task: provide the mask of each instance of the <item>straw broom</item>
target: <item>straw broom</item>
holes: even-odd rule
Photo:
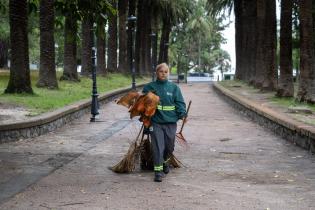
[[[112,167],[111,166],[111,170],[117,173],[127,173],[131,172],[135,169],[135,165],[137,161],[137,157],[139,154],[140,148],[140,144],[138,143],[139,139],[140,136],[144,128],[144,126],[142,126],[138,135],[135,141],[130,146],[127,153],[124,157],[119,163]],[[142,137],[143,139],[143,134]]]
[[[148,134],[146,139],[145,137],[144,139],[144,126],[142,126],[138,135],[135,141],[130,146],[126,154],[122,160],[114,166],[110,168],[112,171],[118,173],[128,173],[132,172],[135,168],[138,161],[139,156],[140,156],[141,162],[141,169],[152,170],[153,168],[153,159],[152,155],[153,153],[149,136]],[[180,168],[183,164],[173,155],[175,154],[171,154],[169,162],[169,164],[175,168]],[[141,134],[142,134],[141,140],[140,138],[139,138]]]

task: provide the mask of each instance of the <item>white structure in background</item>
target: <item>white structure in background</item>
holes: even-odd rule
[[[188,72],[187,79],[187,83],[198,82],[209,82],[213,80],[213,78],[211,74],[207,73],[190,72],[189,74]]]
[[[233,80],[235,76],[235,70],[236,69],[232,68],[228,71],[227,72],[223,72],[223,77],[222,79],[222,74],[219,68],[215,68],[214,70],[213,77],[213,81],[231,80]]]

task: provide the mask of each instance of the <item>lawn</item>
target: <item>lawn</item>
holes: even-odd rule
[[[275,105],[277,107],[281,107],[284,113],[287,113],[288,110],[289,109],[295,108],[302,109],[308,109],[315,113],[315,105],[303,102],[300,102],[296,101],[294,97],[286,98],[281,98],[276,96],[275,97],[276,93],[275,91],[271,92],[263,92],[258,89],[248,85],[247,83],[240,81],[223,81],[218,83],[222,84],[221,85],[235,92],[239,92],[246,93],[246,97],[248,97],[255,100],[260,99],[267,100],[271,106]],[[293,118],[303,122],[311,125],[315,125],[315,116],[313,115],[306,114],[302,113],[288,113]],[[298,84],[294,83],[295,94],[296,94],[298,90]]]
[[[34,93],[33,95],[29,94],[5,94],[3,93],[7,85],[9,77],[9,73],[5,71],[0,71],[0,104],[3,103],[11,105],[16,105],[25,107],[31,111],[32,115],[37,115],[41,113],[51,111],[69,104],[73,103],[82,99],[87,99],[91,97],[92,81],[90,78],[81,77],[81,82],[77,83],[64,81],[59,81],[59,90],[51,90],[43,88],[37,88],[35,85],[38,78],[38,71],[31,71],[31,80]],[[126,75],[118,74],[110,74],[105,77],[99,76],[97,78],[97,83],[98,93],[105,93],[111,90],[123,87],[131,86],[131,77]],[[136,82],[138,83],[148,81],[148,78],[137,78]],[[61,72],[58,72],[58,79],[61,75]]]

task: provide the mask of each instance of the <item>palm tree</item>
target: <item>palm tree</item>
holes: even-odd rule
[[[262,90],[269,90],[267,91],[275,90],[277,86],[277,78],[278,76],[276,64],[276,59],[277,39],[276,18],[276,0],[267,0],[266,3],[266,14],[266,34],[264,47],[266,64],[267,70],[266,68],[266,73],[262,88]]]
[[[70,0],[65,2],[57,1],[56,0],[56,5],[57,9],[61,11],[61,13],[65,16],[64,35],[64,69],[63,74],[60,78],[60,80],[65,80],[77,82],[81,81],[78,77],[77,68],[77,38],[78,26],[77,21],[79,18],[78,8],[78,4],[77,0],[74,0],[70,1]]]
[[[78,77],[77,68],[77,21],[74,15],[71,11],[68,11],[65,16],[65,20],[64,35],[65,38],[64,43],[64,69],[63,74],[60,79],[61,80],[77,81],[76,82],[80,81]]]
[[[91,74],[92,70],[92,58],[91,60],[92,54],[93,36],[93,32],[92,30],[93,26],[93,22],[92,17],[90,14],[86,14],[83,18],[82,23],[82,43],[81,62],[82,67],[81,70],[81,75],[87,76]]]
[[[128,0],[128,16],[135,16],[136,14],[136,0]],[[130,66],[129,58],[132,56],[130,56],[130,52],[131,51],[127,50],[127,56],[128,60],[127,63],[128,69],[129,71],[131,67]],[[130,43],[134,42],[132,41],[130,36],[129,35],[128,33],[127,36],[127,44]],[[136,67],[135,69],[137,69]]]
[[[284,97],[292,97],[294,94],[293,78],[292,69],[292,13],[293,1],[281,0],[281,9],[280,32],[280,75],[279,82],[277,90],[277,96]]]
[[[97,73],[103,75],[107,74],[106,73],[106,61],[105,57],[106,45],[106,35],[105,30],[106,20],[105,20],[101,18],[98,20],[97,33]]]
[[[259,88],[263,90],[274,90],[276,87],[276,58],[275,54],[276,50],[276,17],[275,0],[262,0],[257,2],[257,25],[256,58],[256,73],[254,85]]]
[[[29,63],[28,43],[27,24],[28,17],[27,14],[27,0],[10,0],[9,5],[10,34],[11,52],[11,59],[10,78],[5,93],[33,93],[31,85]]]
[[[117,15],[115,14],[111,14],[110,12],[109,17],[109,26],[108,31],[109,35],[108,40],[108,55],[107,68],[109,72],[116,72],[117,70]],[[111,0],[111,4],[114,9],[118,8],[117,7],[117,3],[116,0]]]
[[[126,0],[119,0],[118,4],[119,20],[119,62],[118,71],[126,73],[127,71],[127,40],[126,25],[127,15],[128,1]]]
[[[314,52],[313,39],[313,35],[312,4],[312,0],[299,0],[300,14],[300,74],[299,89],[297,95],[297,101],[304,101],[308,102],[315,103],[315,92],[314,81],[315,77],[314,72]]]
[[[162,32],[160,42],[160,44],[159,63],[164,62],[168,63],[168,56],[169,38],[171,31],[172,26],[178,23],[183,19],[184,19],[189,15],[190,9],[192,2],[188,0],[179,0],[177,1],[160,1],[160,6],[162,21]]]
[[[197,4],[193,14],[194,16],[190,18],[190,20],[187,24],[187,29],[191,31],[197,39],[198,51],[198,66],[200,69],[201,65],[201,47],[202,42],[201,41],[206,39],[211,36],[212,32],[212,24],[210,21],[210,17],[206,14],[204,10],[205,2],[199,0],[198,5]]]
[[[37,87],[46,87],[52,89],[58,88],[55,64],[55,51],[54,30],[54,26],[55,22],[54,21],[55,17],[54,12],[54,0],[41,0],[40,3],[40,60],[39,79],[37,82]]]
[[[141,57],[143,49],[142,45],[143,43],[143,29],[145,26],[145,17],[144,19],[145,5],[146,1],[144,0],[138,0],[137,5],[137,16],[136,29],[135,48],[135,69],[137,74],[139,75],[144,72],[142,72],[143,66],[141,66]]]
[[[265,90],[273,90],[276,86],[276,69],[275,65],[276,35],[276,19],[275,0],[233,0],[208,0],[208,7],[212,15],[216,15],[222,10],[226,9],[231,10],[234,3],[235,23],[236,69],[236,78],[239,79],[244,80],[255,85]]]

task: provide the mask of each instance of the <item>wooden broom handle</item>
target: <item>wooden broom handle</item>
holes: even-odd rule
[[[192,101],[190,99],[186,113],[186,116],[183,120],[183,122],[179,133],[182,133],[183,128],[186,122],[186,117],[187,119],[188,115]]]

